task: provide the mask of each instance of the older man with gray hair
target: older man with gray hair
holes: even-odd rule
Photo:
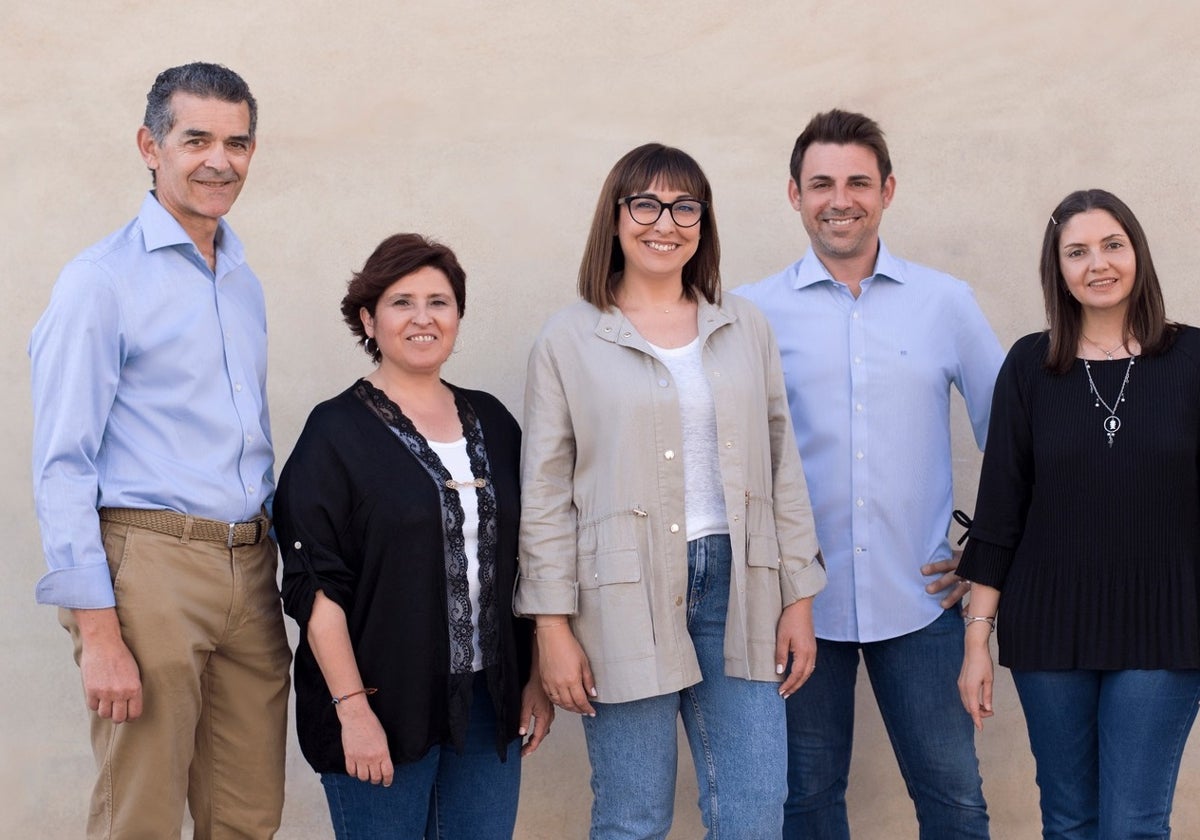
[[[36,502],[48,571],[37,584],[37,600],[60,607],[60,620],[72,637],[91,719],[93,748],[99,771],[91,802],[88,838],[179,838],[186,799],[198,838],[270,838],[278,828],[282,810],[289,657],[275,576],[277,558],[268,516],[275,481],[265,388],[266,334],[263,293],[235,234],[223,220],[241,191],[255,147],[256,101],[240,76],[219,64],[193,63],[161,72],[150,91],[137,145],[155,184],[132,222],[75,258],[62,272],[30,342],[35,417],[33,463]]]

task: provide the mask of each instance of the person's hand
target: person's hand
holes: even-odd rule
[[[783,610],[778,623],[775,656],[777,674],[783,674],[790,654],[791,666],[789,674],[779,687],[779,695],[785,699],[795,692],[811,675],[815,668],[817,648],[812,615],[812,597],[795,601]]]
[[[394,769],[390,756],[386,735],[377,717],[371,708],[365,695],[357,695],[341,701],[336,708],[342,731],[342,742],[345,759],[346,773],[362,781],[389,787],[393,779]]]
[[[979,622],[968,627],[964,657],[958,681],[961,702],[972,719],[977,730],[982,731],[984,719],[994,716],[993,697],[994,667],[987,639],[989,634],[985,623]],[[982,637],[982,642],[977,638],[972,637],[973,632]]]
[[[121,636],[115,609],[99,610],[75,610],[74,614],[81,636],[80,671],[87,706],[101,718],[109,719],[118,724],[137,719],[143,711],[143,697],[139,666]]]
[[[925,564],[921,568],[921,574],[926,576],[939,575],[938,579],[925,585],[925,591],[930,594],[935,594],[948,590],[940,603],[942,609],[948,609],[961,601],[970,590],[970,583],[958,577],[955,573],[962,556],[962,550],[954,550],[950,559]]]
[[[555,709],[543,687],[536,663],[529,680],[523,688],[519,730],[520,736],[528,736],[528,740],[522,745],[521,756],[527,756],[536,751],[545,737],[549,735],[551,725],[555,716]]]
[[[550,701],[565,710],[595,717],[595,711],[588,699],[597,696],[594,680],[587,657],[570,628],[569,624],[564,620],[537,626],[539,666],[542,685]]]

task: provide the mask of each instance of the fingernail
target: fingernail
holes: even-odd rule
[[[590,696],[594,697],[598,696],[597,690],[594,686],[590,691]]]
[[[525,727],[520,727],[518,731],[519,731],[519,735],[524,736],[528,733]]]
[[[784,664],[777,664],[774,672],[778,675],[782,675],[784,672]]]

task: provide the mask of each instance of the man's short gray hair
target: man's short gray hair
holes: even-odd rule
[[[173,127],[175,118],[170,105],[171,96],[178,91],[205,98],[212,98],[231,103],[245,102],[249,109],[249,132],[251,140],[255,137],[257,118],[257,103],[245,81],[235,72],[219,64],[196,62],[166,69],[159,74],[148,94],[144,122],[157,143],[162,144]]]

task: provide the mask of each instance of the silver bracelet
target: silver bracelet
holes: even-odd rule
[[[995,631],[996,619],[994,616],[974,616],[967,614],[962,615],[964,628],[968,627],[974,622],[987,622],[989,626],[989,634]]]

